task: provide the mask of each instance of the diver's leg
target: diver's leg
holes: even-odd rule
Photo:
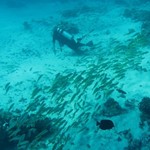
[[[62,51],[63,44],[60,42],[59,43],[61,53]]]
[[[54,44],[53,42],[53,51],[55,55],[56,53],[55,42]]]

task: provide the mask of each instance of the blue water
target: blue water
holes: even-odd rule
[[[150,150],[150,143],[150,88],[150,4],[150,0],[79,0],[75,1],[67,0],[28,0],[24,1],[16,0],[0,0],[0,95],[1,99],[0,104],[0,150],[101,150]]]

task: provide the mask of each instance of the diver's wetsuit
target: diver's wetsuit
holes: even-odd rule
[[[54,28],[53,33],[53,43],[55,48],[55,41],[58,41],[61,48],[63,45],[66,45],[77,53],[80,53],[81,52],[80,48],[82,48],[80,47],[86,45],[84,44],[83,44],[78,41],[76,42],[72,35],[71,35],[62,29],[58,28]]]

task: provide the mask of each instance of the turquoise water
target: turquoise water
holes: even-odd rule
[[[150,4],[149,0],[104,0],[98,1],[80,0],[76,1],[66,0],[28,0],[24,1],[14,0],[4,0],[0,2],[0,64],[0,95],[1,99],[0,104],[0,150],[101,150],[150,150],[150,91],[150,12]]]

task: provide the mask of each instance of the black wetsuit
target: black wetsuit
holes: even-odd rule
[[[76,42],[73,37],[73,36],[70,38],[65,37],[62,33],[67,31],[62,30],[60,31],[58,31],[58,28],[55,28],[53,32],[53,43],[55,46],[55,41],[58,41],[60,46],[61,47],[65,45],[66,45],[71,49],[77,53],[80,53],[81,52],[80,48],[82,48],[80,47],[86,45],[79,42]]]

